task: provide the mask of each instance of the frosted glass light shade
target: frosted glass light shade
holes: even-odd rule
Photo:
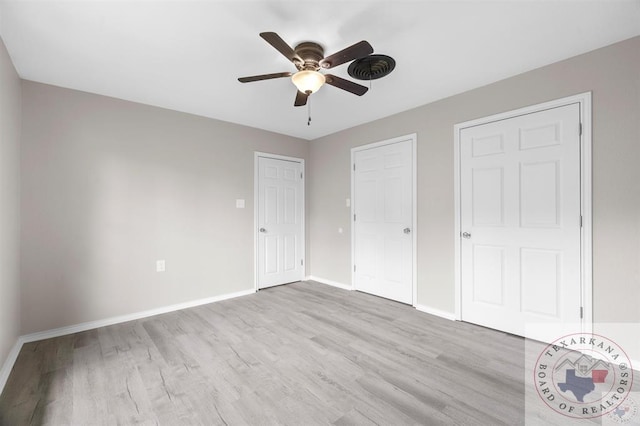
[[[308,94],[316,92],[325,82],[325,76],[317,71],[304,70],[296,73],[292,76],[292,81],[299,91],[303,93],[308,93]]]

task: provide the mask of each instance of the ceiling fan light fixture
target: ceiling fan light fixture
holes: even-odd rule
[[[308,70],[303,70],[295,73],[292,77],[292,81],[299,91],[303,93],[310,94],[315,92],[320,89],[325,82],[325,76],[318,71]]]

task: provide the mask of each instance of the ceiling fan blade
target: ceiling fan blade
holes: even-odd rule
[[[319,63],[322,68],[329,69],[353,60],[367,56],[373,53],[373,48],[368,42],[363,40],[355,44],[322,59]]]
[[[302,65],[304,61],[295,53],[294,49],[289,46],[277,33],[273,32],[261,32],[260,36],[289,60],[297,66]]]
[[[294,73],[288,72],[282,72],[280,73],[276,73],[259,75],[246,77],[238,78],[238,81],[244,83],[264,80],[285,77],[289,77]]]
[[[367,92],[368,88],[359,84],[353,82],[330,74],[325,74],[325,82],[330,85],[344,90],[357,95],[361,96]]]
[[[309,94],[303,93],[298,90],[296,94],[295,103],[294,101],[294,106],[302,106],[306,105]]]

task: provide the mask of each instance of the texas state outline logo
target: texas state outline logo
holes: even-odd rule
[[[547,345],[537,358],[534,370],[534,381],[537,393],[546,405],[558,413],[572,418],[585,419],[600,417],[613,412],[622,404],[629,395],[633,382],[633,369],[629,358],[621,347],[606,337],[590,333],[576,333],[559,338]]]

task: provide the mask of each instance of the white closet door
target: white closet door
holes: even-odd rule
[[[574,104],[463,129],[460,134],[461,206],[461,238],[462,320],[524,336],[527,323],[542,323],[554,325],[543,329],[551,331],[552,335],[527,336],[541,340],[552,340],[563,333],[580,332],[574,328],[580,321],[581,292],[580,269],[580,157],[579,104]]]
[[[412,140],[404,141],[380,146],[355,152],[354,191],[353,197],[355,210],[354,233],[355,275],[355,289],[408,304],[413,304],[413,295],[412,270],[413,266],[412,223],[413,206],[412,169]]]

